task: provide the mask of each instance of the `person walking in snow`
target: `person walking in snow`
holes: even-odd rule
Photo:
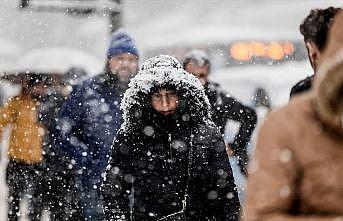
[[[342,189],[343,177],[343,120],[343,34],[342,30],[343,24],[343,13],[339,12],[329,32],[328,43],[318,64],[318,69],[311,90],[293,98],[287,105],[271,113],[266,120],[259,132],[254,159],[250,167],[250,175],[248,181],[246,211],[243,221],[272,221],[276,220],[291,221],[307,221],[311,220],[322,221],[343,220],[343,193]]]
[[[113,34],[109,48],[107,52],[107,59],[105,73],[99,75],[93,78],[87,80],[75,87],[70,95],[62,107],[59,113],[57,130],[59,134],[56,144],[57,148],[68,157],[71,163],[70,165],[76,172],[75,180],[84,220],[103,220],[102,201],[99,189],[102,182],[102,173],[104,172],[111,154],[110,148],[117,131],[121,125],[122,119],[119,107],[122,96],[128,86],[129,79],[135,75],[138,69],[138,51],[132,38],[126,33],[120,31]]]
[[[137,76],[132,79],[122,101],[122,106],[124,121],[114,142],[112,156],[106,174],[102,189],[105,204],[104,209],[107,220],[197,220],[238,220],[240,206],[231,169],[222,136],[210,117],[210,104],[201,84],[197,78],[183,70],[181,64],[171,56],[161,55],[147,60],[142,66]]]
[[[87,75],[86,71],[78,67],[71,67],[61,78],[61,80],[53,82],[49,86],[43,96],[42,95],[39,107],[39,121],[44,126],[45,130],[43,146],[42,181],[39,187],[39,194],[42,198],[41,212],[44,208],[49,210],[49,216],[50,220],[79,220],[81,217],[78,202],[75,198],[74,171],[69,166],[69,162],[65,158],[56,148],[54,140],[56,139],[57,114],[71,91],[72,86],[81,82]]]
[[[41,174],[40,176],[43,149],[42,151],[44,129],[38,118],[38,109],[40,102],[41,96],[44,92],[45,88],[45,83],[40,75],[31,73],[25,81],[22,91],[19,95],[12,98],[0,109],[0,135],[4,128],[11,125],[8,155],[9,160],[6,171],[6,182],[8,186],[8,220],[12,221],[20,219],[20,203],[26,193],[29,195],[29,213],[28,215],[30,220],[39,220],[40,210],[40,197],[36,195],[39,182],[41,181]]]
[[[341,9],[341,8],[330,7],[325,9],[313,9],[300,26],[300,31],[304,38],[305,43],[308,53],[309,60],[314,71],[316,74],[318,67],[318,63],[325,48],[327,43],[328,36],[329,30],[336,15]],[[310,90],[314,78],[314,74],[300,81],[293,86],[290,93],[291,98],[300,93]]]
[[[224,135],[226,124],[228,120],[233,120],[240,123],[239,131],[236,135],[234,141],[227,145],[237,158],[242,174],[246,176],[247,174],[247,165],[249,160],[247,150],[248,142],[249,142],[257,121],[257,115],[253,109],[244,105],[236,99],[224,91],[219,88],[221,87],[217,83],[210,81],[208,77],[210,72],[211,63],[206,53],[201,50],[192,50],[186,54],[183,62],[183,66],[186,71],[193,74],[199,78],[205,89],[205,92],[210,102],[212,109],[212,118],[214,122],[220,129],[221,134]]]

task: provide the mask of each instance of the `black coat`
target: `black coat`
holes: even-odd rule
[[[294,96],[303,92],[305,92],[311,89],[313,80],[314,79],[314,75],[307,77],[304,79],[300,81],[292,87],[290,94],[290,98],[294,97]]]
[[[126,92],[122,103],[124,112],[124,123],[115,140],[111,159],[106,174],[102,189],[105,205],[105,215],[108,220],[157,220],[182,209],[182,201],[187,191],[189,196],[187,202],[186,210],[189,220],[210,220],[214,217],[218,220],[238,220],[240,206],[230,165],[222,137],[218,129],[209,117],[209,107],[207,98],[199,81],[194,77],[182,70],[176,70],[177,74],[173,74],[175,70],[159,69],[140,73],[131,81],[130,87]],[[177,113],[169,117],[162,116],[151,108],[149,97],[154,88],[161,87],[174,88],[180,97]]]
[[[214,122],[219,128],[221,133],[224,134],[227,121],[230,120],[236,121],[240,123],[240,127],[238,132],[235,137],[233,143],[229,144],[233,150],[235,155],[238,159],[239,165],[243,174],[246,175],[246,167],[249,161],[247,151],[247,146],[257,122],[257,116],[255,111],[251,108],[242,104],[233,97],[221,90],[220,91],[219,85],[213,82],[209,82],[205,87],[205,92],[209,99],[212,109],[212,118]]]
[[[238,220],[239,203],[232,173],[221,135],[215,126],[198,125],[197,127],[185,126],[172,130],[165,129],[155,124],[149,129],[154,128],[153,136],[147,136],[148,131],[143,131],[130,134],[120,132],[114,144],[114,150],[104,185],[103,194],[105,202],[105,211],[107,218],[117,220],[113,217],[124,215],[126,218],[130,217],[129,198],[132,187],[134,197],[133,216],[135,220],[155,220],[182,209],[182,201],[184,197],[188,175],[189,154],[191,154],[190,169],[191,176],[188,189],[189,199],[188,212],[195,212],[191,220],[208,220],[204,217],[215,217],[219,220]],[[194,137],[191,141],[192,133]]]

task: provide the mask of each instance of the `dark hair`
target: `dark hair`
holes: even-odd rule
[[[35,86],[39,84],[46,83],[47,77],[40,74],[30,73],[31,74],[27,74],[26,77],[25,86],[30,87],[31,87]]]
[[[313,9],[300,26],[300,31],[301,33],[304,37],[305,42],[312,41],[317,47],[321,52],[324,48],[325,48],[327,40],[328,34],[328,32],[332,24],[334,17],[341,9],[342,8],[328,7],[330,8],[322,9]]]

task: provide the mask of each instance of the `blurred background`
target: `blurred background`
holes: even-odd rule
[[[135,37],[141,57],[141,62],[148,57],[163,53],[173,55],[181,60],[189,49],[198,48],[207,51],[213,64],[210,78],[220,83],[224,89],[248,106],[254,106],[254,97],[263,90],[263,96],[267,97],[272,107],[287,103],[291,86],[305,77],[311,75],[312,71],[302,37],[299,31],[299,25],[313,8],[325,8],[331,6],[343,6],[342,1],[338,0],[231,0],[70,0],[0,0],[0,75],[18,71],[34,70],[44,72],[63,73],[72,66],[79,66],[85,69],[90,77],[103,71],[110,33],[121,27]],[[18,92],[18,86],[7,81],[1,81],[1,103]],[[0,189],[0,221],[5,220],[6,206],[5,199],[6,187],[4,183]],[[1,148],[2,155],[0,184],[4,182],[4,168],[6,164],[6,148]],[[229,132],[235,130],[236,126],[232,124],[229,128],[227,139],[232,139]],[[237,177],[237,182],[242,183],[241,178]],[[5,142],[0,147],[6,147]]]

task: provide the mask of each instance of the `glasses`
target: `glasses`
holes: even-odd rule
[[[158,93],[151,94],[153,95],[151,97],[153,101],[162,101],[164,97],[167,100],[176,100],[178,99],[178,95],[174,92],[169,92],[168,94],[168,92],[164,94]]]

